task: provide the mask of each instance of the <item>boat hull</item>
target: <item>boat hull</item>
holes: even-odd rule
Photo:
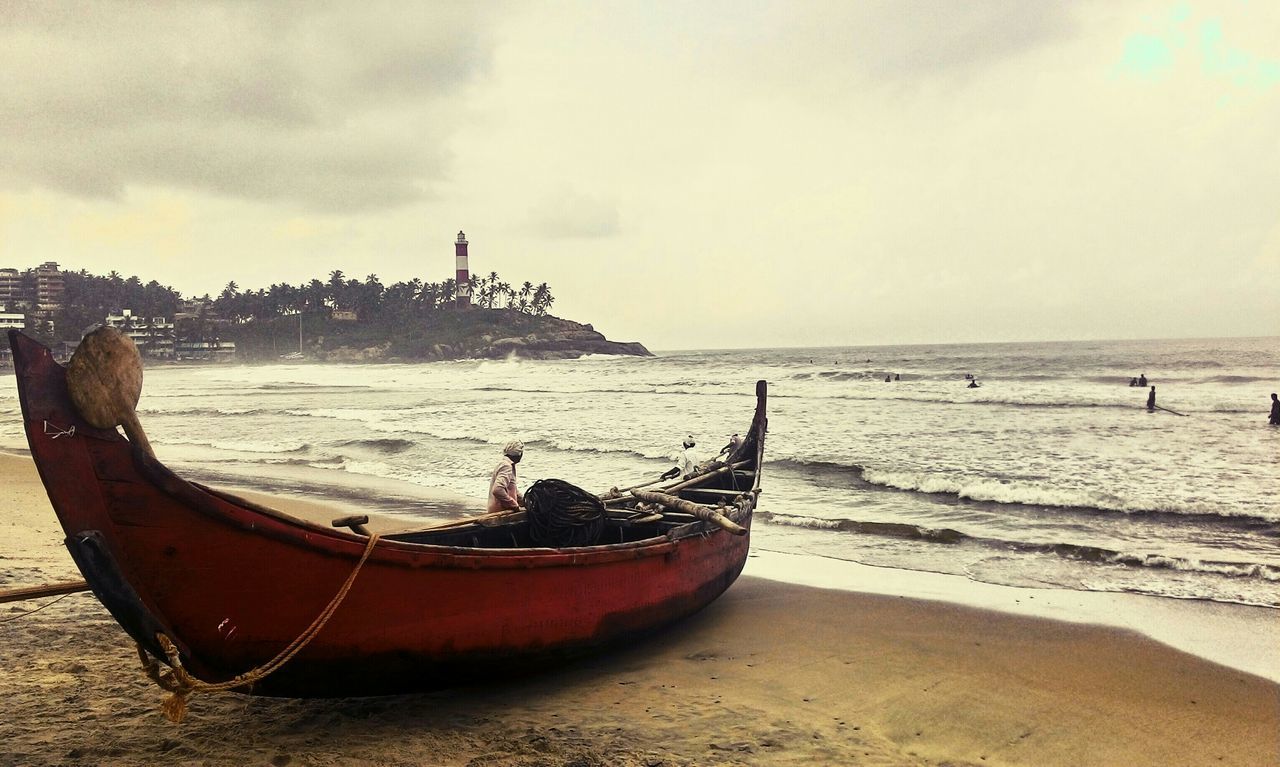
[[[96,429],[79,417],[67,393],[64,370],[44,347],[19,334],[10,334],[30,450],[67,537],[68,547],[90,586],[129,634],[153,655],[162,656],[155,634],[162,632],[174,642],[188,671],[208,682],[222,681],[266,663],[297,638],[327,606],[362,559],[369,539],[354,533],[307,524],[187,483],[138,451],[116,431]],[[699,610],[726,590],[742,571],[750,539],[710,527],[697,535],[669,536],[630,543],[567,549],[512,548],[498,549],[429,545],[385,539],[377,541],[341,604],[316,637],[288,663],[246,692],[281,696],[349,696],[422,690],[529,669],[609,644],[629,641]],[[749,505],[734,518],[749,528],[752,513]]]

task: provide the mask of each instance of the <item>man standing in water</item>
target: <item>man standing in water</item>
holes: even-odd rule
[[[1147,407],[1148,411],[1154,411],[1156,408],[1155,399],[1156,401],[1156,387],[1152,384],[1147,400]]]
[[[521,460],[523,453],[523,443],[517,440],[509,443],[504,447],[504,457],[494,470],[489,491],[487,510],[493,512],[518,509],[523,499],[517,488],[515,465]]]
[[[1280,399],[1277,398],[1277,393],[1271,393],[1271,407],[1269,419],[1269,425],[1280,425]]]

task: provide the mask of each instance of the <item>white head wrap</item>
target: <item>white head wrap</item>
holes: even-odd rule
[[[689,435],[684,438],[683,445],[686,448],[694,447],[696,443],[692,435]]]
[[[515,456],[522,456],[524,450],[524,446],[522,442],[517,440],[507,443],[503,450],[503,454],[510,457]]]

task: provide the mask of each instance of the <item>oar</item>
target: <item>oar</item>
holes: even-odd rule
[[[1180,416],[1187,417],[1187,415],[1158,405],[1154,408]]]
[[[83,338],[68,363],[66,376],[69,393],[80,415],[96,428],[109,429],[122,425],[129,440],[154,459],[154,454],[136,414],[136,407],[141,394],[143,374],[141,357],[134,342],[119,329],[103,326]]]
[[[0,603],[6,603],[51,596],[55,596],[74,593],[89,590],[89,585],[84,581],[73,581],[42,586],[26,587],[0,591]]]

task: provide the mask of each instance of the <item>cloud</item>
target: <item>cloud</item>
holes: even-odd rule
[[[530,210],[526,229],[531,233],[550,239],[575,238],[599,238],[617,235],[621,230],[617,205],[611,198],[580,193],[563,186],[555,192],[550,193]]]
[[[903,77],[942,73],[952,74],[981,64],[1004,59],[1072,34],[1074,27],[1067,5],[1052,3],[1029,3],[1022,0],[986,0],[982,2],[948,2],[936,0],[896,0],[862,6],[860,16],[851,20],[845,32],[861,67],[878,76]],[[847,4],[852,9],[861,4]]]
[[[5,4],[0,10],[0,91],[6,95],[0,118],[0,184],[16,189],[44,188],[81,197],[119,198],[133,186],[166,186],[238,199],[283,201],[332,213],[390,207],[430,195],[432,185],[446,179],[450,162],[447,141],[457,128],[451,116],[452,100],[487,67],[491,48],[484,14],[465,4],[440,8],[409,4],[292,3],[283,0],[269,3],[136,4]]]

